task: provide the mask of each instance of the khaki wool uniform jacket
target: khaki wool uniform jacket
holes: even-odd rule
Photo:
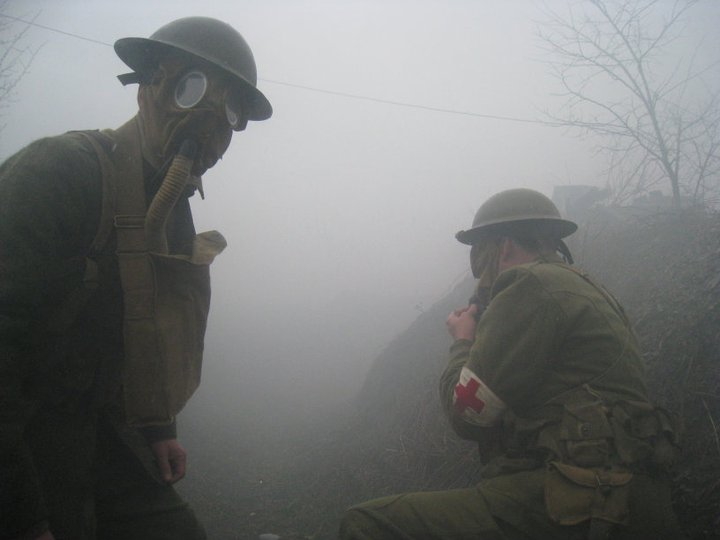
[[[474,342],[459,340],[452,345],[449,363],[441,378],[440,390],[443,407],[458,435],[478,442],[486,464],[483,477],[503,484],[504,495],[488,499],[492,513],[535,539],[544,537],[537,517],[528,518],[528,511],[546,517],[550,524],[586,526],[591,517],[633,529],[632,538],[673,538],[677,528],[668,524],[669,498],[659,496],[657,484],[644,478],[665,479],[666,468],[671,464],[677,438],[670,416],[650,405],[644,381],[644,368],[635,335],[620,305],[607,291],[580,272],[562,263],[557,256],[504,270],[493,285],[489,304],[478,323]],[[597,482],[612,484],[604,498],[597,491]],[[643,507],[628,506],[628,492],[632,500],[652,501]],[[639,492],[640,484],[651,486],[652,493]],[[661,493],[668,495],[667,486],[661,484]],[[477,385],[488,388],[472,392]]]
[[[96,446],[103,424],[116,422],[121,382],[120,375],[123,356],[123,300],[113,235],[100,253],[90,253],[90,247],[98,229],[102,205],[103,181],[99,160],[89,141],[73,132],[39,140],[16,153],[0,166],[0,539],[13,538],[47,521],[51,508],[74,503],[74,494],[87,491],[95,466]],[[187,197],[181,197],[169,218],[167,234],[172,253],[188,253],[195,233]],[[174,437],[174,425],[144,430],[147,442]],[[89,291],[83,280],[88,256],[97,264],[97,287]],[[163,177],[144,167],[147,200],[151,200]],[[77,527],[68,517],[67,528]],[[88,511],[79,500],[79,511]]]
[[[648,401],[644,378],[644,370],[636,338],[619,304],[606,292],[574,270],[561,263],[543,261],[514,267],[500,274],[493,287],[491,300],[478,324],[474,343],[460,340],[453,344],[449,364],[442,377],[440,389],[445,410],[458,430],[472,438],[473,425],[465,421],[453,405],[455,388],[462,366],[470,369],[519,417],[534,417],[543,405],[584,384],[591,384],[594,389],[609,399],[617,400]]]
[[[451,347],[449,362],[440,380],[440,397],[445,411],[458,435],[477,442],[484,465],[481,482],[474,487],[442,491],[406,493],[379,498],[351,507],[341,521],[339,537],[343,540],[599,540],[674,540],[681,537],[671,506],[666,470],[672,460],[677,442],[669,416],[649,404],[643,378],[643,369],[636,339],[620,306],[607,292],[554,256],[512,268],[501,273],[493,285],[490,302],[478,322],[474,341],[458,340]]]

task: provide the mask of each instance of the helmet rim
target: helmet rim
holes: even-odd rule
[[[273,112],[272,106],[267,98],[256,86],[257,80],[254,61],[251,51],[240,34],[227,24],[215,19],[203,17],[190,17],[185,20],[181,19],[172,22],[161,28],[148,38],[136,37],[129,37],[118,39],[114,45],[115,52],[122,61],[137,73],[143,73],[154,66],[154,61],[162,50],[169,50],[179,52],[199,61],[208,62],[231,76],[248,97],[249,105],[248,120],[264,120],[270,118]],[[179,23],[194,23],[192,22],[219,24],[227,27],[234,39],[238,38],[237,45],[246,47],[249,59],[252,63],[252,73],[243,73],[236,67],[223,60],[216,55],[157,36],[170,26]]]
[[[508,226],[539,225],[551,225],[555,228],[554,233],[561,239],[571,235],[577,230],[578,226],[574,222],[560,218],[550,218],[546,216],[529,216],[522,219],[505,220],[499,219],[476,226],[466,230],[462,230],[456,233],[455,238],[460,242],[467,245],[472,245],[476,243],[484,233],[496,231],[500,232],[503,228]]]
[[[517,229],[517,227],[543,227],[546,233],[561,239],[574,233],[578,228],[576,223],[562,218],[558,209],[550,199],[541,193],[527,188],[517,188],[499,192],[492,196],[483,203],[477,211],[470,229],[460,231],[455,235],[456,239],[462,243],[471,245],[479,241],[483,234],[489,232],[502,233],[504,229]]]

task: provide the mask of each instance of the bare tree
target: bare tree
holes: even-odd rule
[[[34,48],[24,44],[25,36],[38,14],[36,14],[29,19],[22,20],[7,13],[10,0],[0,0],[0,114],[11,104],[17,85],[28,71],[40,47]],[[5,125],[0,125],[1,132]]]
[[[717,77],[720,61],[716,59],[699,68],[697,59],[701,43],[697,43],[692,54],[679,55],[684,19],[699,0],[586,0],[567,4],[567,11],[562,14],[546,7],[547,21],[539,26],[539,34],[545,49],[551,53],[548,63],[563,89],[564,105],[556,112],[547,114],[558,124],[579,130],[584,134],[601,135],[599,149],[609,154],[608,184],[616,201],[622,201],[657,186],[669,188],[676,208],[684,197],[696,202],[715,203],[720,190],[720,88],[713,76]]]

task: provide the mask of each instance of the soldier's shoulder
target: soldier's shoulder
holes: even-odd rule
[[[36,174],[41,174],[45,171],[57,174],[86,171],[90,170],[94,172],[98,164],[96,154],[90,142],[78,132],[68,132],[63,134],[40,138],[30,143],[5,161],[1,170],[5,175],[9,173],[21,174],[26,171]]]
[[[548,290],[552,290],[563,289],[576,282],[584,282],[580,272],[563,263],[539,261],[534,262],[515,266],[503,272],[501,275],[506,282],[529,281],[534,282]]]
[[[565,263],[557,262],[551,262],[539,261],[527,265],[527,271],[539,276],[548,277],[558,276],[569,277],[576,273],[574,269]]]
[[[589,276],[585,271],[579,268],[562,263],[539,263],[528,266],[528,271],[534,275],[542,284],[544,288],[550,292],[570,292],[574,294],[583,294],[588,293],[597,287],[597,281]]]
[[[567,265],[555,263],[550,263],[543,261],[536,261],[528,263],[513,266],[503,271],[500,275],[510,280],[529,279],[535,278],[541,280],[561,276],[565,276],[568,270]]]
[[[94,155],[93,147],[90,142],[84,134],[89,133],[101,133],[93,131],[70,131],[59,135],[40,138],[29,144],[26,148],[21,151],[32,152],[41,152],[48,157],[62,158],[80,155]]]
[[[79,197],[86,197],[88,193],[94,198],[101,188],[101,167],[96,153],[87,138],[72,132],[35,140],[6,160],[0,167],[0,191],[4,197],[36,198],[41,196],[64,200],[64,196]]]
[[[518,290],[532,290],[540,287],[541,283],[541,277],[535,268],[533,264],[523,264],[511,267],[502,271],[494,282],[492,289],[492,295],[495,296],[501,291],[509,289]]]

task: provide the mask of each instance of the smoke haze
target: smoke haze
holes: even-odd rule
[[[535,35],[540,12],[534,1],[402,0],[329,0],[197,1],[25,0],[9,3],[6,12],[65,33],[32,26],[24,43],[40,48],[12,103],[3,111],[0,153],[2,160],[35,138],[74,129],[115,128],[136,113],[135,86],[122,87],[114,76],[129,71],[109,46],[119,37],[147,37],[163,24],[182,16],[207,15],[229,22],[246,38],[256,56],[260,88],[275,107],[273,117],[236,134],[224,159],[204,176],[206,200],[192,200],[197,230],[218,229],[230,245],[212,267],[213,297],[203,384],[187,411],[196,418],[215,418],[219,426],[259,439],[258,427],[273,432],[276,420],[285,426],[352,400],[372,361],[387,343],[467,275],[468,251],[452,238],[456,231],[470,225],[476,208],[492,193],[512,187],[530,187],[551,196],[553,185],[602,184],[602,164],[591,142],[542,124],[542,111],[556,105],[555,83],[548,74]],[[717,51],[720,3],[705,1],[689,24],[708,34],[706,49]],[[561,9],[565,1],[547,2]]]

